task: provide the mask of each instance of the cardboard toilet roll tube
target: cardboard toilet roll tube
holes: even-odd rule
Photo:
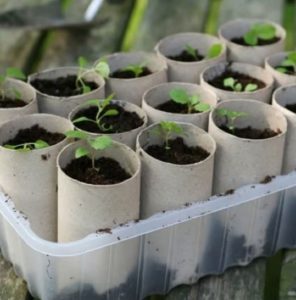
[[[285,144],[285,139],[287,128],[287,122],[283,114],[273,107],[264,103],[253,100],[240,99],[221,102],[216,107],[210,114],[209,125],[209,134],[213,137],[217,144],[217,150],[215,162],[215,170],[213,190],[215,194],[224,192],[231,189],[235,189],[241,186],[253,183],[259,183],[267,176],[272,176],[281,174],[283,156]],[[236,119],[235,124],[238,128],[250,126],[257,129],[262,129],[269,128],[275,131],[280,130],[281,133],[273,137],[262,139],[250,139],[237,137],[219,128],[226,121],[217,114],[217,110],[222,108],[229,109],[229,110],[247,113],[247,116]]]
[[[131,102],[140,106],[144,92],[155,85],[163,82],[167,82],[167,66],[165,61],[153,53],[138,51],[140,52],[131,52],[127,53],[121,52],[112,54],[103,58],[107,60],[111,71],[111,75],[114,71],[117,71],[130,65],[136,65],[143,64],[153,73],[146,76],[135,78],[126,79],[109,77],[107,80],[106,89],[106,94],[108,95],[115,92],[115,98]]]
[[[105,94],[105,80],[99,75],[92,71],[84,75],[84,78],[88,81],[95,82],[99,87],[95,89],[88,93],[67,97],[59,97],[45,94],[40,91],[36,89],[39,111],[42,113],[48,113],[57,115],[62,116],[67,118],[70,111],[74,109],[78,105],[82,104],[87,100],[99,98],[104,98]],[[30,83],[36,79],[55,79],[59,77],[65,77],[69,75],[78,75],[79,67],[59,67],[61,68],[48,69],[38,73],[33,74],[28,77],[28,82]]]
[[[170,96],[169,94],[172,89],[183,89],[191,96],[196,95],[200,95],[200,101],[209,104],[213,109],[217,103],[217,98],[216,94],[198,85],[189,83],[173,82],[169,82],[158,85],[145,92],[143,97],[142,106],[143,110],[147,113],[148,119],[150,124],[160,122],[164,120],[170,121],[179,122],[191,123],[207,131],[208,123],[208,119],[211,108],[207,111],[189,114],[179,113],[175,113],[167,112],[157,109],[157,106],[170,100]]]
[[[114,141],[111,147],[96,153],[96,158],[103,157],[111,158],[115,160],[132,176],[128,179],[120,183],[108,185],[94,185],[81,182],[68,176],[63,170],[74,158],[77,147],[83,145],[87,147],[85,143],[80,141],[71,144],[64,148],[59,155],[57,160],[58,166],[58,242],[69,242],[81,239],[90,234],[95,232],[100,229],[111,228],[127,222],[139,218],[140,194],[140,160],[134,151],[125,145]]]
[[[113,100],[112,99],[111,104],[115,104],[121,106],[125,110],[130,112],[134,112],[143,120],[143,124],[139,127],[129,131],[118,133],[104,133],[104,135],[108,135],[109,136],[114,140],[122,143],[125,144],[133,149],[135,148],[136,138],[138,134],[141,130],[147,126],[147,116],[144,110],[132,103],[126,102],[128,101],[117,100]],[[75,108],[71,111],[69,115],[69,119],[71,122],[75,119],[75,115],[81,110],[88,108],[89,106],[82,105]],[[77,130],[82,131],[94,137],[102,135],[102,134],[90,132],[83,130],[79,128],[73,123],[73,124]]]
[[[155,47],[156,53],[168,63],[168,81],[177,81],[193,83],[199,83],[200,79],[200,75],[203,70],[208,67],[216,64],[220,62],[226,61],[226,47],[224,42],[220,39],[214,36],[208,34],[202,33],[186,32],[188,33],[180,33],[168,36],[158,42],[158,43]],[[217,57],[210,59],[205,59],[195,62],[184,62],[171,59],[170,56],[175,56],[181,53],[186,48],[186,44],[198,50],[198,53],[203,56],[206,56],[208,49],[214,44],[222,44],[222,51]]]
[[[24,152],[8,149],[3,147],[3,143],[14,137],[20,129],[29,128],[37,124],[50,132],[64,133],[73,128],[71,122],[61,117],[47,114],[34,114],[23,116],[5,123],[0,126],[0,184],[8,195],[12,198],[17,210],[21,211],[28,217],[33,231],[42,238],[53,241],[57,241],[57,177],[56,158],[61,149],[69,142],[66,138],[60,142],[49,147]]]
[[[201,86],[212,91],[217,95],[219,99],[223,100],[238,99],[252,99],[267,103],[270,103],[274,84],[274,81],[272,75],[264,69],[260,67],[254,65],[242,63],[221,63],[211,67],[207,68],[201,75]],[[208,82],[221,74],[228,69],[232,71],[247,75],[251,77],[259,80],[265,83],[265,87],[259,89],[252,92],[238,92],[225,90],[215,87]]]
[[[288,123],[288,127],[286,139],[286,143],[283,162],[283,173],[288,173],[296,169],[296,154],[295,156],[296,151],[296,114],[284,106],[291,104],[296,104],[296,84],[287,86],[281,87],[276,90],[273,95],[273,99],[272,104],[276,109],[283,113],[286,118]]]
[[[228,49],[228,60],[238,62],[248,63],[260,66],[264,66],[264,61],[266,57],[278,52],[280,52],[284,50],[286,36],[286,32],[284,28],[278,24],[268,20],[260,19],[243,19],[238,19],[232,20],[220,26],[218,33],[219,37],[225,42]],[[276,30],[276,36],[280,39],[276,42],[268,45],[256,46],[248,46],[240,45],[231,41],[234,38],[238,38],[242,37],[246,32],[250,30],[251,26],[258,23],[266,23],[270,24],[274,26]]]
[[[20,95],[20,99],[27,103],[24,107],[7,108],[0,108],[0,125],[3,123],[23,115],[33,114],[38,112],[38,110],[35,90],[28,84],[22,81],[10,78],[7,78],[4,82],[4,95],[5,95],[13,99],[16,98],[15,91],[17,91]]]
[[[266,58],[265,63],[265,68],[274,78],[276,87],[292,84],[296,84],[296,74],[292,75],[287,74],[279,72],[274,68],[278,67],[287,56],[289,52],[281,52],[272,55]]]
[[[207,200],[212,191],[212,184],[214,165],[214,156],[216,148],[215,142],[211,136],[203,130],[191,124],[185,123],[178,123],[183,129],[182,137],[188,146],[199,146],[209,152],[209,156],[202,161],[192,164],[180,165],[164,162],[149,155],[145,150],[149,145],[162,144],[163,140],[159,136],[154,134],[153,129],[160,124],[151,125],[145,129],[138,135],[137,142],[137,151],[140,157],[142,165],[141,213],[141,217],[146,218],[158,212],[165,210],[177,209],[186,203]],[[177,136],[173,135],[172,139]]]

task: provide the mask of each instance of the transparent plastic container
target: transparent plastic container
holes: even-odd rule
[[[128,300],[142,299],[148,295],[164,294],[177,285],[194,283],[203,276],[222,273],[229,267],[247,264],[255,258],[274,254],[280,248],[296,248],[296,171],[288,175],[275,177],[270,183],[251,185],[235,190],[234,194],[225,196],[215,196],[204,202],[188,205],[180,209],[157,214],[148,219],[116,228],[110,233],[91,234],[82,240],[66,244],[59,244],[41,240],[30,228],[29,223],[25,216],[15,210],[13,204],[4,193],[0,193],[0,245],[4,256],[13,263],[16,272],[26,280],[31,294],[43,300],[63,300],[67,299],[86,300],[100,299],[115,300],[121,299]]]

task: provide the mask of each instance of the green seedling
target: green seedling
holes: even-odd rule
[[[191,45],[187,44],[186,43],[185,49],[186,53],[192,57],[196,60],[198,60],[198,50],[192,47]]]
[[[141,76],[140,75],[143,73],[145,67],[146,67],[147,64],[145,63],[143,63],[139,64],[131,64],[119,70],[122,71],[129,71],[133,73],[136,78]]]
[[[165,144],[165,149],[168,150],[170,149],[169,142],[173,134],[183,134],[183,128],[179,125],[174,122],[168,121],[161,121],[153,130],[153,134],[160,136],[161,136]]]
[[[5,70],[5,73],[0,75],[0,91],[1,99],[3,100],[5,97],[5,93],[4,84],[7,78],[13,78],[21,80],[25,80],[26,79],[26,75],[19,69],[11,67],[10,67]],[[15,88],[11,88],[14,94],[16,99],[19,100],[21,99],[21,93],[17,90]]]
[[[281,62],[280,66],[276,67],[276,70],[282,73],[286,73],[290,70],[287,68],[292,68],[294,73],[296,73],[296,52],[290,52],[285,59]]]
[[[276,35],[276,29],[272,24],[262,23],[258,23],[251,26],[250,30],[245,33],[243,37],[244,40],[246,44],[252,46],[256,46],[258,43],[258,39],[267,40],[273,39]]]
[[[82,122],[90,122],[95,123],[100,130],[104,132],[107,132],[113,129],[111,125],[107,127],[103,120],[106,117],[115,116],[119,114],[118,110],[114,109],[107,109],[106,111],[106,107],[111,104],[110,103],[114,95],[115,94],[111,94],[110,96],[105,99],[101,100],[97,99],[94,99],[86,101],[83,105],[88,105],[97,107],[97,111],[98,110],[96,115],[95,120],[88,118],[84,116],[78,118],[72,121],[74,124]]]
[[[50,146],[49,145],[47,142],[46,142],[42,140],[37,140],[36,142],[26,143],[15,145],[13,145],[5,144],[4,147],[5,148],[22,152],[26,152],[37,149],[42,149]]]
[[[187,107],[187,112],[189,115],[193,111],[199,112],[203,112],[207,111],[211,108],[209,104],[201,102],[200,97],[201,99],[200,95],[194,95],[190,96],[184,89],[180,89],[176,88],[177,89],[172,89],[169,94],[172,101],[177,102],[175,103],[186,105]]]
[[[248,115],[247,113],[243,112],[234,111],[224,108],[220,108],[222,109],[216,109],[216,112],[218,116],[225,117],[226,120],[225,125],[232,133],[234,133],[235,127],[235,122],[238,118],[243,117]]]
[[[211,59],[217,57],[221,54],[222,50],[223,49],[222,44],[216,43],[218,44],[213,44],[208,50],[206,57],[207,59]]]
[[[207,59],[211,59],[216,57],[220,55],[223,47],[222,48],[222,44],[218,44],[213,44],[208,50],[205,57]],[[198,50],[193,48],[193,47],[188,44],[187,43],[185,50],[186,52],[196,60],[198,60]]]
[[[88,66],[89,64],[85,57],[80,56],[78,60],[79,69],[78,72],[76,82],[76,89],[79,90],[82,88],[83,93],[89,93],[91,90],[90,86],[88,86],[86,82],[85,77],[88,73],[94,72],[100,75],[104,78],[108,78],[110,73],[110,69],[108,63],[103,59],[102,59],[89,68]]]
[[[65,133],[68,138],[73,138],[86,141],[89,147],[85,147],[81,146],[76,149],[75,152],[75,158],[78,159],[82,157],[89,157],[91,160],[92,164],[92,168],[99,172],[99,169],[95,167],[95,157],[97,152],[100,151],[104,150],[112,146],[112,139],[108,136],[105,135],[96,137],[95,138],[88,136],[86,133],[78,131],[72,130]]]
[[[250,83],[246,85],[244,89],[242,85],[238,80],[231,77],[228,77],[223,80],[223,86],[231,89],[236,92],[252,92],[257,90],[258,88],[258,86],[259,85]]]

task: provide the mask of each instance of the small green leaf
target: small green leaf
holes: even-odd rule
[[[78,147],[75,152],[75,158],[78,159],[82,157],[90,155],[89,154],[89,152],[86,148],[82,147]]]
[[[222,50],[222,44],[218,44],[220,43],[216,44],[213,44],[209,49],[207,53],[206,58],[211,59],[217,57],[221,54]]]
[[[253,30],[249,30],[251,31],[246,32],[243,37],[244,40],[246,44],[250,45],[251,46],[255,46],[257,43],[257,35],[255,31]]]
[[[103,61],[99,61],[95,66],[95,71],[99,74],[104,78],[108,78],[110,74],[110,68],[108,64],[109,63],[107,63]]]
[[[247,84],[244,90],[246,92],[252,92],[257,90],[258,88],[258,86],[259,85],[255,84],[249,83],[251,84]]]
[[[11,150],[15,150],[16,146],[14,145],[5,144],[4,146],[3,144],[3,147]]]
[[[210,105],[206,103],[201,102],[197,104],[194,106],[194,108],[195,110],[201,112],[205,112],[209,110],[210,110],[211,106]]]
[[[86,58],[81,56],[78,58],[78,63],[80,68],[86,68],[88,64],[88,62]]]
[[[100,136],[94,139],[89,140],[89,144],[92,145],[90,146],[96,150],[103,150],[110,147],[112,144],[112,140],[109,136],[103,135],[104,136]]]
[[[78,118],[74,120],[71,121],[75,124],[75,123],[86,122],[95,122],[95,121],[89,118],[83,116]]]
[[[82,106],[98,106],[100,101],[99,99],[92,99],[88,100],[84,103],[83,102]]]
[[[181,89],[175,88],[177,89],[172,89],[169,93],[171,99],[175,102],[181,104],[187,104],[189,101],[189,97],[186,91],[187,90]]]
[[[85,84],[82,85],[83,94],[85,94],[91,92],[91,90],[90,86],[89,86]]]
[[[240,83],[236,83],[234,87],[234,90],[237,92],[241,92],[242,90],[242,84]]]
[[[285,59],[281,64],[281,66],[286,67],[293,67],[294,68],[296,64],[295,63],[294,61],[289,59]]]
[[[285,72],[286,74],[288,70],[286,68],[282,67],[276,67],[275,69],[280,72],[285,74]]]
[[[215,111],[217,114],[218,115],[222,117],[227,116],[228,112],[228,110],[224,108],[217,108]]]
[[[176,133],[181,133],[183,132],[183,128],[179,125],[174,122],[168,121],[161,121],[160,124],[161,127],[164,131]]]
[[[107,111],[103,114],[105,116],[103,117],[110,116],[115,116],[119,114],[119,112],[115,109],[111,109]]]
[[[287,58],[292,61],[293,61],[296,66],[296,52],[292,52],[288,54]]]
[[[16,99],[19,100],[21,100],[22,95],[17,89],[13,88],[12,90],[14,94]]]
[[[189,96],[189,101],[191,105],[195,105],[199,103],[200,103],[200,95],[194,95],[190,97]]]
[[[46,142],[42,140],[37,140],[34,144],[35,149],[42,149],[50,146],[49,145],[47,142]]]
[[[223,86],[226,87],[230,87],[230,88],[234,89],[234,86],[236,81],[235,79],[231,77],[226,77],[228,78],[224,78],[223,82]]]
[[[72,130],[68,131],[65,133],[66,137],[71,138],[79,139],[83,140],[87,139],[88,135],[86,133],[79,131],[75,130]]]
[[[264,40],[269,40],[275,37],[276,33],[276,28],[271,24],[263,23],[265,24],[255,24],[254,27],[253,27],[257,34],[257,37]]]
[[[26,78],[26,76],[20,69],[16,68],[10,67],[6,69],[6,76],[8,77],[17,78],[15,79],[25,80]]]
[[[198,50],[192,47],[191,45],[187,44],[186,44],[185,48],[187,53],[193,57],[195,59],[199,58],[198,57]]]

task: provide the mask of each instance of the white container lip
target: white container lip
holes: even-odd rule
[[[43,113],[34,113],[36,114],[32,114],[19,117],[16,119],[31,118],[33,117],[37,119],[36,120],[35,125],[39,125],[38,123],[38,119],[39,117],[44,118],[50,118],[54,119],[59,118],[63,120],[68,120],[64,118],[56,115],[55,115]],[[48,149],[51,149],[56,146],[59,145],[64,142],[67,138],[65,135],[64,138],[60,141],[57,143],[44,148],[38,149],[33,149],[27,152],[23,152],[24,155],[28,154],[33,151],[35,152],[33,153],[41,153],[45,151],[47,152]],[[13,123],[17,120],[15,119],[13,119],[1,124],[0,129],[1,131],[1,127],[6,125],[8,123]],[[7,151],[16,151],[18,150],[10,149],[3,146],[5,145],[0,144],[0,148],[4,148],[6,152]],[[39,126],[46,130],[48,130],[42,126]],[[25,128],[21,128],[24,129],[29,129],[29,127]],[[59,132],[57,133],[63,134],[65,134],[61,132]],[[31,127],[34,126],[33,124]]]
[[[211,66],[204,70],[201,74],[201,80],[205,82],[212,87],[217,90],[222,91],[227,94],[231,95],[236,94],[237,94],[239,98],[239,94],[249,95],[251,100],[253,94],[259,91],[264,91],[269,89],[274,83],[274,81],[271,75],[263,68],[256,65],[244,63],[237,62],[223,63],[224,62]],[[261,81],[265,83],[264,87],[251,92],[245,91],[242,92],[230,91],[215,87],[208,82],[208,80],[205,80],[205,76],[214,69],[218,67],[216,66],[223,66],[225,67],[223,71],[222,71],[220,75],[228,68],[231,70],[233,65],[238,67],[238,68],[242,67],[242,70],[234,70],[234,73],[235,72],[243,74],[250,76],[251,78],[252,76],[248,74],[246,74],[245,69],[246,68],[252,68],[257,70],[258,71],[262,72],[262,78],[253,77],[254,78]],[[213,79],[215,78],[214,76]]]
[[[284,28],[278,24],[272,21],[266,19],[254,18],[238,18],[229,21],[221,25],[218,31],[218,35],[222,40],[242,48],[261,48],[265,47],[268,48],[281,43],[286,37],[286,32]],[[276,35],[279,39],[277,42],[266,45],[262,45],[248,46],[242,45],[232,42],[229,38],[225,36],[225,31],[227,27],[228,28],[232,26],[234,27],[238,24],[242,24],[240,23],[245,23],[245,24],[250,26],[256,23],[265,23],[273,25],[275,27],[277,31],[277,35]],[[238,38],[239,38],[243,36],[238,36]]]
[[[207,134],[212,143],[213,148],[212,152],[206,150],[208,152],[209,152],[209,156],[203,160],[201,161],[189,164],[175,164],[170,162],[166,162],[158,159],[152,156],[148,153],[146,151],[141,145],[140,141],[139,140],[144,131],[148,131],[153,127],[159,126],[159,122],[157,123],[152,124],[144,129],[138,134],[137,139],[137,143],[140,147],[139,151],[141,156],[141,151],[144,151],[146,155],[147,155],[152,159],[156,161],[165,165],[175,166],[177,168],[190,168],[193,166],[195,166],[205,162],[210,159],[215,155],[216,149],[216,143],[212,137],[204,130],[190,123],[180,122],[174,122],[180,125],[194,127],[198,128],[201,132],[203,132]],[[202,146],[201,149],[202,147],[205,151],[205,149]],[[181,134],[180,137],[182,137]],[[200,145],[195,145],[198,146]]]
[[[180,82],[172,81],[173,82],[168,82],[159,84],[154,86],[146,91],[143,95],[142,102],[143,103],[145,102],[147,106],[148,106],[155,111],[160,111],[170,116],[177,116],[175,115],[184,116],[184,117],[189,115],[192,116],[193,116],[205,114],[210,112],[213,108],[211,105],[211,108],[209,110],[202,112],[194,112],[189,114],[183,113],[175,113],[163,111],[158,109],[153,106],[148,102],[145,100],[149,93],[155,89],[166,85],[173,84],[179,84],[185,86],[190,86],[195,85],[201,88],[202,88],[200,85],[191,83],[184,82]],[[212,97],[215,97],[215,93],[209,90],[206,91],[214,96]],[[217,95],[216,98],[217,102],[218,102]],[[165,102],[166,101],[162,102],[165,103]]]
[[[285,110],[287,114],[292,116],[296,116],[296,113],[286,108],[281,102],[279,98],[279,93],[286,90],[290,88],[295,88],[295,92],[296,90],[296,83],[295,83],[287,85],[278,87],[273,93],[272,99]],[[296,93],[295,95],[295,106],[296,104]]]
[[[220,108],[220,104],[229,103],[237,103],[237,101],[248,102],[249,102],[251,106],[252,104],[267,105],[272,110],[277,110],[270,105],[257,100],[249,99],[233,99],[231,100],[226,100],[217,104],[217,105],[211,112],[209,117],[219,132],[223,132],[223,134],[225,134],[230,138],[235,140],[239,140],[247,142],[252,141],[252,143],[263,143],[264,141],[278,138],[286,134],[287,126],[287,122],[284,116],[283,117],[284,126],[285,126],[284,130],[280,130],[282,131],[276,135],[272,137],[261,139],[256,139],[244,138],[238,137],[223,130],[217,125],[214,118],[215,112],[216,110]]]
[[[77,71],[81,68],[74,66],[68,66],[63,67],[58,67],[46,69],[42,71],[34,73],[29,76],[28,77],[28,82],[30,85],[32,81],[36,79],[39,79],[39,75],[50,73],[56,71],[68,71],[67,75],[59,75],[55,78],[62,77],[64,77],[68,75],[77,75]],[[36,93],[44,96],[48,98],[48,100],[57,101],[55,100],[64,101],[69,101],[73,99],[76,99],[84,95],[84,94],[80,94],[71,96],[57,96],[44,93],[39,90],[31,85],[36,91]],[[90,94],[97,91],[105,86],[105,80],[98,74],[94,72],[93,73],[99,79],[100,83],[95,82],[93,83],[99,84],[97,88],[85,94],[86,95],[86,94]]]
[[[268,65],[276,72],[280,75],[285,76],[291,78],[295,78],[296,76],[296,72],[294,75],[290,74],[282,73],[278,71],[275,67],[277,66],[274,60],[280,59],[280,58],[284,59],[289,53],[293,53],[296,51],[284,51],[286,52],[281,52],[273,54],[265,58],[265,64]]]
[[[167,66],[164,60],[163,60],[154,53],[153,52],[139,51],[136,51],[132,52],[116,52],[112,54],[103,57],[108,60],[109,58],[119,56],[133,56],[134,54],[138,55],[142,55],[145,61],[145,56],[153,56],[158,62],[158,66],[159,64],[158,70],[154,71],[152,71],[147,65],[147,67],[151,72],[152,73],[144,76],[133,78],[119,78],[108,76],[108,80],[124,82],[125,81],[130,82],[152,77],[153,76],[162,72],[165,70],[167,70]],[[111,73],[120,69],[115,69],[117,70],[111,70],[110,75]],[[100,59],[96,61],[100,61]]]
[[[27,103],[25,105],[21,107],[16,107],[4,108],[0,107],[0,111],[2,111],[4,112],[9,109],[15,111],[15,112],[20,111],[26,107],[33,105],[36,100],[36,92],[34,88],[29,84],[21,80],[20,80],[13,78],[9,78],[8,80],[14,83],[21,85],[23,85],[23,88],[28,89],[32,92],[33,96],[33,97],[28,100],[26,100],[21,97],[21,100]]]
[[[162,55],[168,60],[177,64],[184,65],[192,64],[193,65],[200,65],[198,64],[203,63],[206,61],[214,61],[218,59],[222,56],[223,56],[226,50],[226,46],[224,42],[217,37],[213,35],[205,33],[191,32],[185,32],[183,33],[178,33],[167,36],[159,41],[157,45],[155,46],[154,50],[159,52]],[[175,60],[170,58],[162,52],[160,48],[161,48],[162,44],[168,40],[173,37],[177,37],[186,36],[186,35],[190,36],[191,35],[195,35],[197,39],[203,36],[211,37],[212,38],[217,39],[217,43],[221,44],[222,46],[222,50],[218,56],[213,58],[203,58],[202,60],[189,62],[187,61],[181,61]]]
[[[117,142],[113,140],[111,143],[117,147],[125,147],[128,151],[132,151],[134,155],[134,158],[137,163],[137,168],[130,178],[127,179],[118,183],[112,184],[97,185],[93,184],[86,183],[73,178],[66,174],[63,169],[60,165],[59,162],[63,154],[64,150],[73,146],[73,142],[65,146],[60,152],[57,157],[56,164],[57,162],[57,168],[70,180],[81,185],[85,186],[94,187],[98,186],[101,188],[108,188],[125,184],[137,177],[140,172],[141,168],[141,163],[139,158],[133,150],[129,147],[124,144]],[[75,159],[74,156],[73,159]]]
[[[107,133],[109,132],[103,133],[97,133],[84,130],[79,128],[72,122],[75,114],[76,114],[81,110],[84,108],[94,107],[93,105],[89,105],[89,106],[83,104],[78,106],[69,113],[68,118],[77,129],[78,130],[86,133],[90,135],[99,135],[99,134],[103,135],[107,135],[111,137],[114,135],[130,132],[133,132],[137,130],[142,127],[144,128],[148,121],[148,119],[147,115],[144,110],[141,109],[140,107],[133,103],[122,100],[112,99],[110,104],[117,104],[124,109],[125,109],[125,104],[127,104],[136,108],[142,110],[144,116],[140,116],[136,111],[134,111],[138,116],[138,117],[142,119],[143,123],[142,125],[131,130],[119,132],[117,133]],[[102,99],[98,99],[102,101],[104,100]]]

